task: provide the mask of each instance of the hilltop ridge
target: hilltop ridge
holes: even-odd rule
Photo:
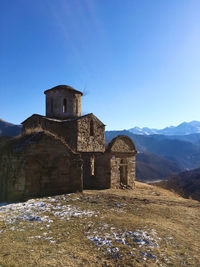
[[[136,267],[145,266],[200,266],[199,244],[200,236],[199,228],[200,214],[200,202],[188,199],[184,199],[169,191],[158,187],[136,182],[136,190],[87,190],[82,193],[63,195],[33,199],[26,202],[6,205],[0,204],[0,231],[1,237],[0,252],[0,266],[65,266],[85,266],[98,267],[132,266]]]

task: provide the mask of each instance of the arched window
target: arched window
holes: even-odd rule
[[[53,98],[51,98],[51,113],[53,113]]]
[[[66,113],[67,111],[67,100],[65,98],[63,101],[63,113]]]
[[[90,136],[94,136],[94,124],[92,119],[90,122]]]

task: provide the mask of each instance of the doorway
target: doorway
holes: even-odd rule
[[[120,173],[120,184],[127,185],[128,179],[127,180],[128,172],[128,164],[127,159],[121,159],[120,162],[120,169],[119,167]]]

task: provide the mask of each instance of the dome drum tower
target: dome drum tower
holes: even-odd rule
[[[71,118],[80,117],[81,115],[81,97],[83,94],[82,92],[78,91],[71,87],[66,85],[60,85],[45,91],[44,93],[46,96],[46,116],[50,118],[54,118],[56,119],[63,120]]]

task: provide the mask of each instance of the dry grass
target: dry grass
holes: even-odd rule
[[[54,220],[49,224],[44,222],[17,220],[10,224],[2,221],[0,216],[0,230],[5,230],[0,233],[1,240],[0,249],[0,266],[117,266],[187,266],[200,266],[200,203],[196,201],[184,199],[171,192],[158,187],[140,183],[136,183],[136,188],[134,191],[128,190],[116,190],[86,191],[82,194],[77,194],[67,195],[61,198],[56,202],[50,202],[53,206],[44,213]],[[94,212],[91,217],[84,215],[81,217],[71,216],[69,219],[56,216],[52,212],[53,207],[60,204],[65,206],[70,205],[80,210],[88,210]],[[126,233],[124,236],[128,242],[128,244],[121,243],[116,240],[112,239],[112,249],[116,247],[120,251],[109,253],[106,245],[98,246],[98,242],[94,242],[89,239],[88,236],[104,237],[107,235],[113,238],[113,233],[121,234]],[[142,244],[133,239],[129,238],[128,232],[146,231],[154,238],[153,242],[159,245],[151,247],[148,243]],[[47,204],[50,199],[44,198],[36,201],[43,201]]]

